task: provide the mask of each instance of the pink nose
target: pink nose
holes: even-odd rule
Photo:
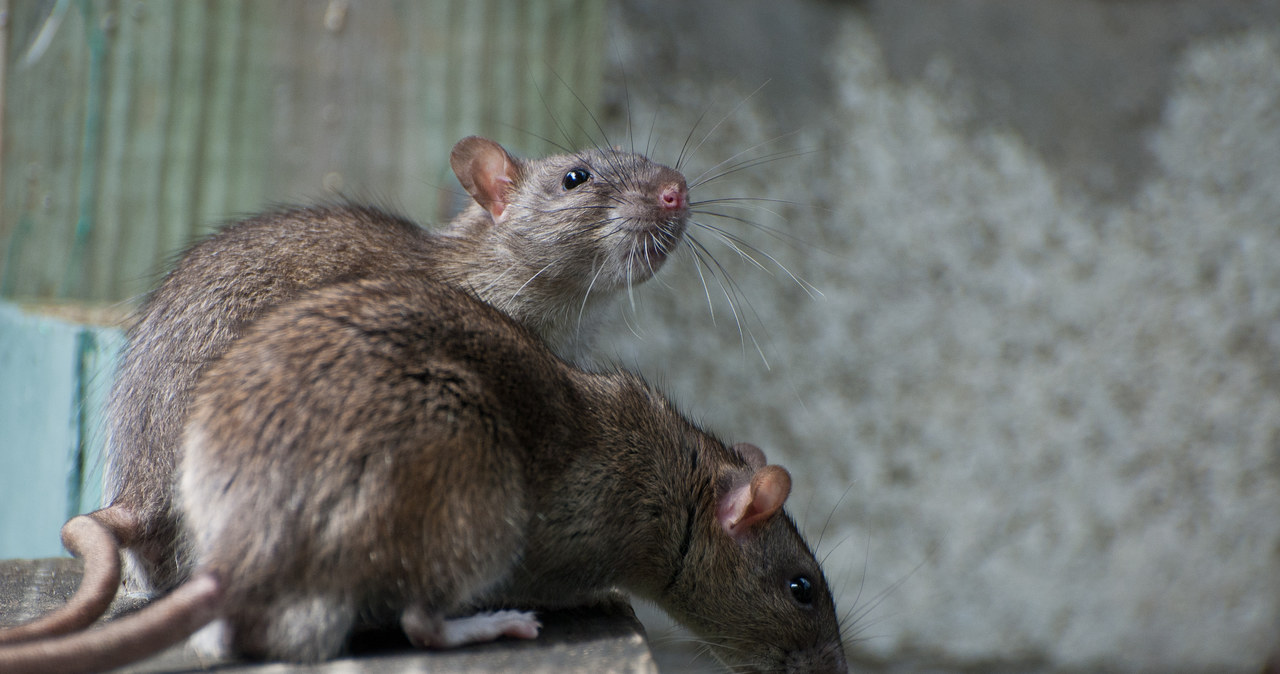
[[[663,209],[670,210],[680,210],[685,208],[688,202],[687,195],[687,189],[681,185],[673,184],[665,188],[660,195],[660,202]]]

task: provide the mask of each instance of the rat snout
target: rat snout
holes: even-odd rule
[[[666,211],[681,211],[687,209],[688,205],[688,190],[683,180],[666,185],[661,191],[659,197],[659,204],[662,209]]]
[[[657,166],[657,171],[649,178],[645,192],[650,200],[656,198],[656,205],[663,219],[674,217],[683,218],[689,209],[689,190],[685,177],[679,171],[663,166]]]

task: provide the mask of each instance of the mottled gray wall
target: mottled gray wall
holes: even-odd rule
[[[751,196],[784,201],[707,206],[783,230],[802,245],[730,221],[699,218],[737,232],[822,291],[814,299],[766,260],[772,275],[750,267],[709,231],[694,231],[741,285],[744,341],[716,280],[708,278],[714,325],[700,278],[688,254],[636,299],[602,342],[672,393],[691,413],[731,439],[753,440],[794,473],[793,511],[816,538],[830,516],[820,547],[844,608],[867,613],[853,628],[859,661],[1024,669],[1257,671],[1280,638],[1280,18],[1276,3],[1124,2],[643,2],[631,0],[612,9],[608,128],[625,145],[628,115],[636,144],[671,162],[701,112],[708,111],[693,141],[719,122],[686,171],[690,176],[739,152],[816,151],[740,171],[699,189],[695,196]]]

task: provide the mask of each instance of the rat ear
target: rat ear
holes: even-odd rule
[[[750,465],[753,469],[758,470],[764,467],[767,463],[765,455],[761,449],[753,444],[744,442],[732,445],[732,450]]]
[[[790,476],[785,469],[775,465],[767,465],[757,470],[746,484],[737,484],[721,496],[717,509],[717,519],[728,534],[736,539],[740,538],[752,527],[767,521],[781,509],[789,493],[791,486]]]
[[[495,221],[502,216],[508,204],[507,196],[519,178],[519,163],[494,141],[478,136],[469,136],[458,142],[451,151],[450,164],[457,178],[474,200],[487,210]]]

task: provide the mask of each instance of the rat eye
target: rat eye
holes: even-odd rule
[[[813,600],[813,589],[812,582],[805,576],[801,575],[793,578],[789,581],[789,589],[792,596],[797,602],[803,605],[811,605]]]
[[[566,173],[562,181],[563,187],[567,190],[571,190],[588,181],[591,177],[591,173],[585,168],[575,168]]]

